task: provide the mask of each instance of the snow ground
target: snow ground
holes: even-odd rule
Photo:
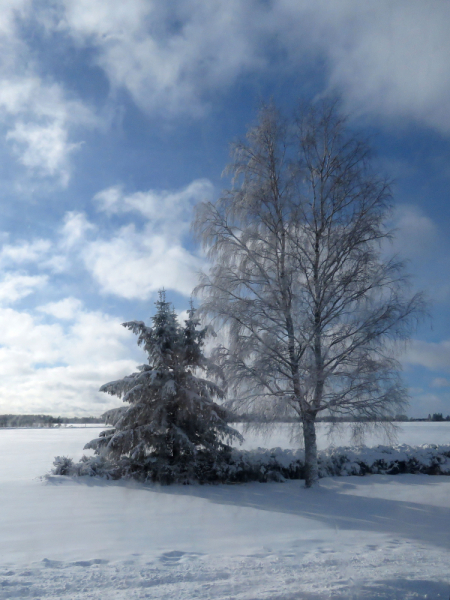
[[[97,434],[94,429],[0,430],[0,507],[0,599],[27,598],[75,600],[84,599],[189,599],[222,600],[437,599],[450,597],[450,477],[413,475],[325,478],[315,490],[304,490],[301,480],[284,483],[207,486],[143,486],[136,483],[109,482],[86,478],[70,479],[55,477],[46,482],[39,477],[48,471],[55,455],[81,456],[83,445]],[[413,424],[403,425],[400,443],[450,443],[450,424]],[[281,430],[270,441],[279,440],[275,445],[288,446]],[[262,445],[256,435],[246,445]],[[325,438],[318,436],[321,448]]]

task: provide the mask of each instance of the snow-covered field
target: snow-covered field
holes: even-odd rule
[[[85,478],[74,480],[62,478],[40,479],[50,468],[54,455],[81,456],[83,444],[96,436],[96,428],[0,430],[0,599],[24,598],[85,599],[170,599],[285,600],[445,598],[450,597],[450,477],[415,475],[322,478],[319,489],[305,490],[301,481],[283,483],[207,486],[143,486],[135,483],[109,482]],[[403,423],[398,442],[414,445],[422,443],[450,444],[450,423]],[[249,434],[245,447],[266,446],[293,447],[286,438],[286,428],[280,427],[268,440]],[[349,444],[345,433],[332,441],[336,445]],[[329,443],[321,427],[319,447]],[[367,439],[368,444],[384,443],[383,439]]]
[[[398,428],[396,443],[414,446],[425,444],[450,444],[450,422],[405,422],[396,424]],[[261,433],[249,432],[245,433],[242,427],[238,425],[239,431],[244,432],[245,440],[241,448],[246,449],[251,449],[259,446],[269,448],[281,447],[294,449],[299,447],[299,443],[292,438],[292,433],[297,432],[288,425],[281,424],[275,428],[271,428],[268,433],[260,432]],[[338,446],[345,446],[352,445],[350,425],[344,425],[330,433],[329,424],[319,423],[317,427],[317,443],[319,450],[324,449],[331,445]],[[390,444],[381,431],[376,433],[366,433],[364,440],[364,444],[370,447],[380,444]]]

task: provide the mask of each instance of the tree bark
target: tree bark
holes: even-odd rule
[[[303,414],[303,431],[305,451],[305,487],[309,488],[317,484],[319,479],[318,468],[318,462],[317,447],[315,425],[315,415],[307,414]]]

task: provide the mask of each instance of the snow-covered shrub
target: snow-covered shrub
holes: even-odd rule
[[[64,456],[56,456],[53,463],[54,467],[52,473],[56,475],[74,475],[74,464],[72,459],[68,457]]]
[[[236,449],[214,456],[209,453],[199,452],[189,471],[181,464],[162,463],[149,457],[142,461],[136,461],[127,457],[110,464],[101,457],[83,458],[80,463],[74,464],[68,459],[56,458],[53,474],[68,475],[99,475],[110,479],[131,478],[143,481],[158,481],[164,483],[187,483],[196,481],[202,483],[243,483],[253,481],[265,482],[304,478],[304,452],[300,450],[270,449],[259,448],[251,451],[243,451]],[[424,445],[417,447],[400,445],[395,447],[379,446],[375,448],[357,447],[330,448],[319,452],[319,477],[377,474],[419,473],[433,475],[450,475],[450,445]],[[61,460],[70,461],[61,469]]]

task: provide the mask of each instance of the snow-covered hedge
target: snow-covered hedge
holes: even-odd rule
[[[268,449],[259,448],[251,451],[244,451],[233,449],[231,453],[224,454],[213,460],[206,455],[199,453],[195,463],[188,465],[161,465],[153,458],[138,462],[125,458],[111,465],[103,456],[84,457],[77,463],[66,457],[56,457],[52,473],[56,475],[77,476],[98,476],[110,479],[131,478],[143,481],[157,481],[163,483],[232,483],[254,481],[282,481],[286,479],[302,479],[304,475],[304,452],[300,450],[284,450],[280,448]],[[429,444],[416,447],[405,445],[368,447],[347,447],[329,448],[319,452],[319,477],[353,475],[414,473],[450,475],[450,445],[433,445]]]

